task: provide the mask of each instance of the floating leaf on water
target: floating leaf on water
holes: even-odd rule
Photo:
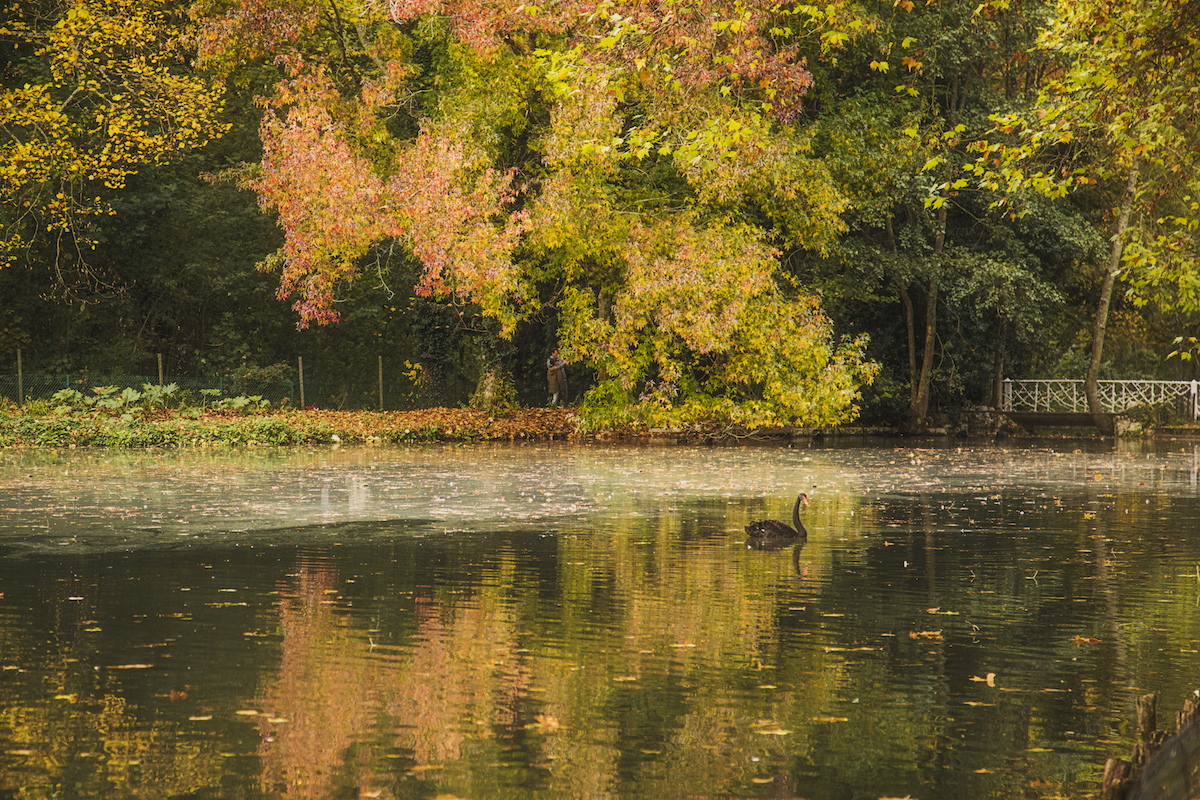
[[[73,703],[77,701],[78,697],[77,693],[73,693],[69,694],[63,694],[55,695],[54,700],[65,700]]]
[[[750,783],[759,784],[769,784],[774,783],[775,779],[772,777],[768,778],[752,778]]]
[[[188,717],[189,721],[208,721],[213,719],[212,715],[194,715]]]
[[[638,680],[637,676],[620,676],[613,679],[614,681],[623,682],[630,682]]]
[[[964,701],[964,704],[969,706],[976,707],[992,707],[996,704],[991,703],[975,701]]]
[[[761,729],[756,731],[757,733],[765,735],[784,736],[789,735],[792,731],[780,728],[774,728],[772,729]]]
[[[26,756],[33,755],[35,751],[27,749],[16,749],[4,751],[8,755]]]
[[[424,772],[443,769],[443,765],[439,764],[426,764],[424,765],[415,765],[406,770],[410,774],[419,774]]]
[[[539,714],[535,718],[536,721],[525,726],[528,729],[533,730],[538,733],[546,733],[555,731],[559,729],[560,725],[556,718],[552,716]]]
[[[995,771],[985,768],[980,768],[975,770],[974,769],[974,773],[979,774],[991,774]]]
[[[1098,644],[1101,640],[1097,638],[1088,637],[1084,637],[1077,635],[1074,638],[1077,647],[1085,643],[1090,644]]]
[[[985,677],[971,676],[969,680],[973,682],[985,682],[990,687],[995,687],[995,683],[996,673],[992,672],[988,672]]]
[[[844,717],[822,716],[812,717],[812,721],[826,723],[837,723],[850,721],[848,717]]]
[[[147,669],[152,667],[154,665],[143,663],[133,663],[135,664],[115,665],[108,668],[113,669],[124,670],[133,669]]]
[[[757,687],[759,689],[766,690],[770,690],[775,689],[778,687],[775,685],[764,684]]]
[[[915,640],[921,638],[942,640],[943,639],[941,630],[937,630],[935,631],[914,631],[909,633],[909,637]]]
[[[260,712],[256,710],[250,709],[246,709],[244,710],[238,710],[234,713],[237,715],[244,716],[257,716]]]
[[[267,717],[267,722],[274,724],[278,724],[287,723],[289,719],[282,717]]]

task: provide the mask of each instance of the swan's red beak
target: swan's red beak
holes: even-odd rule
[[[803,504],[806,508],[809,504],[809,499],[807,495],[803,493],[801,500],[802,506]]]

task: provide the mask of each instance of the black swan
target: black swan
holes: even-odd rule
[[[807,540],[807,532],[800,520],[799,511],[801,504],[808,505],[808,496],[804,493],[800,493],[795,502],[793,510],[793,520],[794,528],[781,521],[773,520],[754,521],[745,527],[745,532],[750,538],[758,540]]]

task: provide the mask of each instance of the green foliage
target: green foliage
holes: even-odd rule
[[[128,387],[118,390],[117,386],[102,386],[93,388],[94,396],[88,397],[73,389],[61,389],[52,396],[56,414],[93,411],[120,412],[123,416],[135,411],[145,416],[156,410],[173,406],[185,410],[206,408],[210,405],[218,409],[240,412],[265,410],[270,407],[270,402],[259,395],[226,397],[211,403],[222,391],[217,389],[202,389],[200,406],[191,406],[187,398],[176,383],[161,385],[146,383],[141,391]]]
[[[1124,276],[1142,298],[1177,304],[1190,314],[1200,310],[1200,282],[1195,269],[1200,227],[1200,158],[1196,144],[1200,102],[1195,91],[1195,76],[1200,65],[1200,50],[1195,46],[1200,26],[1194,6],[1180,0],[1130,0],[1115,4],[1096,4],[1079,0],[1062,0],[1056,18],[1039,37],[1039,47],[1068,65],[1061,77],[1044,87],[1036,106],[1027,113],[996,113],[991,140],[975,143],[978,159],[969,169],[979,186],[1006,191],[994,204],[1012,206],[1023,213],[1022,200],[1028,193],[1057,196],[1099,185],[1109,185],[1116,200],[1131,174],[1135,188],[1130,225],[1116,232]]]

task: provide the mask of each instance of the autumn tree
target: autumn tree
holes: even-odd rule
[[[564,356],[596,367],[601,381],[587,405],[594,421],[621,419],[669,425],[718,421],[749,427],[780,423],[831,424],[852,416],[858,386],[874,375],[857,338],[838,340],[815,299],[783,280],[778,270],[780,244],[821,250],[836,240],[845,201],[812,151],[799,114],[813,78],[799,52],[800,33],[831,37],[854,19],[834,20],[772,2],[536,3],[519,6],[464,0],[352,6],[293,2],[238,2],[206,10],[205,62],[229,71],[270,52],[282,74],[264,103],[263,160],[245,181],[278,217],[287,241],[270,267],[280,270],[280,296],[293,297],[301,325],[334,323],[345,287],[398,248],[420,260],[418,294],[476,308],[510,332],[522,321],[551,311],[558,315]]]
[[[1137,294],[1170,292],[1169,301],[1191,312],[1200,310],[1196,265],[1200,247],[1200,185],[1196,184],[1200,159],[1197,135],[1200,108],[1195,79],[1200,63],[1200,4],[1192,0],[1130,0],[1105,4],[1090,0],[1058,0],[1055,19],[1039,38],[1039,47],[1061,59],[1066,69],[1043,88],[1036,107],[1028,114],[997,115],[994,139],[979,144],[980,158],[973,168],[981,187],[1006,190],[1008,196],[997,202],[1022,210],[1021,197],[1031,192],[1056,197],[1083,187],[1106,186],[1114,199],[1105,226],[1109,244],[1095,317],[1086,387],[1090,410],[1101,428],[1108,425],[1098,395],[1098,378],[1113,290],[1118,277],[1124,277]]]
[[[187,48],[182,33],[182,9],[164,0],[74,0],[65,3],[16,0],[7,7],[0,29],[0,44],[9,51],[0,79],[0,268],[10,264],[31,247],[45,243],[55,270],[87,269],[86,255],[93,242],[91,220],[110,211],[110,197],[142,166],[163,161],[184,150],[200,146],[220,132],[221,88],[192,75],[187,67]]]
[[[790,259],[797,274],[815,276],[836,308],[856,308],[879,341],[886,341],[898,309],[900,320],[892,349],[907,356],[882,381],[895,393],[910,424],[921,428],[932,418],[935,391],[945,403],[965,397],[994,402],[1006,367],[1043,332],[1042,321],[1062,297],[1052,285],[1062,262],[1060,242],[1076,238],[1075,213],[1044,203],[1039,216],[1022,220],[987,208],[999,193],[975,186],[965,168],[974,166],[970,145],[993,126],[988,117],[999,109],[1020,108],[1035,101],[1054,59],[1031,48],[1049,12],[1044,4],[938,2],[930,5],[901,2],[869,5],[880,22],[854,39],[826,66],[817,85],[817,146],[850,204],[844,215],[849,230],[825,259],[798,256]]]

